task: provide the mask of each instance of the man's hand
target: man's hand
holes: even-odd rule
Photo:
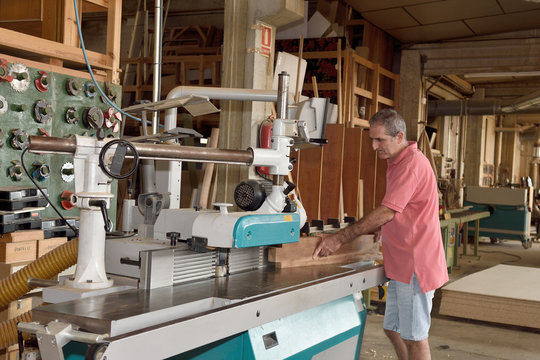
[[[325,234],[323,233],[317,236],[321,237],[321,241],[315,250],[313,254],[313,259],[317,259],[319,257],[325,257],[330,255],[336,251],[342,246],[343,242],[342,241],[343,237],[340,233],[330,234]]]

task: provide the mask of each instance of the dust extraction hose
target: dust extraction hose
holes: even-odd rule
[[[74,239],[54,249],[15,273],[0,281],[0,308],[19,298],[32,289],[27,283],[28,279],[32,277],[44,279],[49,279],[64,270],[75,264],[77,259],[78,239]]]
[[[26,283],[30,277],[49,279],[64,270],[75,264],[77,260],[78,244],[78,239],[74,239],[54,249],[10,276],[0,281],[0,308],[5,306],[24,295],[33,288]],[[0,323],[0,349],[17,342],[17,333],[16,324],[21,321],[31,321],[31,310],[13,319]]]
[[[17,323],[20,322],[32,322],[31,310],[14,318],[0,323],[0,349],[4,349],[11,345],[16,344],[18,340]]]

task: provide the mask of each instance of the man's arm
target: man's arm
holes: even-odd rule
[[[395,214],[395,211],[383,205],[380,205],[363,218],[334,234],[322,234],[322,239],[318,246],[313,253],[313,258],[315,259],[320,256],[327,256],[335,252],[341,247],[343,243],[350,241],[358,236],[374,232],[386,223],[392,220]]]

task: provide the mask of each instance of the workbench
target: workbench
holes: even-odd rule
[[[471,207],[465,207],[465,208],[446,211],[451,216],[446,219],[441,219],[440,223],[447,264],[448,271],[451,272],[453,266],[458,266],[457,256],[459,245],[459,241],[456,241],[459,235],[461,223],[463,225],[463,232],[464,236],[468,236],[469,230],[469,222],[474,222],[474,248],[473,252],[474,256],[478,256],[478,245],[480,234],[480,219],[486,218],[490,216],[490,211],[479,211],[471,210]],[[467,256],[467,238],[464,238],[463,245],[462,256]]]

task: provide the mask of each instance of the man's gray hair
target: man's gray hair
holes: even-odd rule
[[[372,125],[376,123],[380,124],[384,126],[386,131],[386,134],[395,137],[399,132],[403,132],[404,136],[404,140],[407,140],[406,124],[401,115],[398,114],[395,110],[388,108],[378,111],[369,121],[369,124]]]

